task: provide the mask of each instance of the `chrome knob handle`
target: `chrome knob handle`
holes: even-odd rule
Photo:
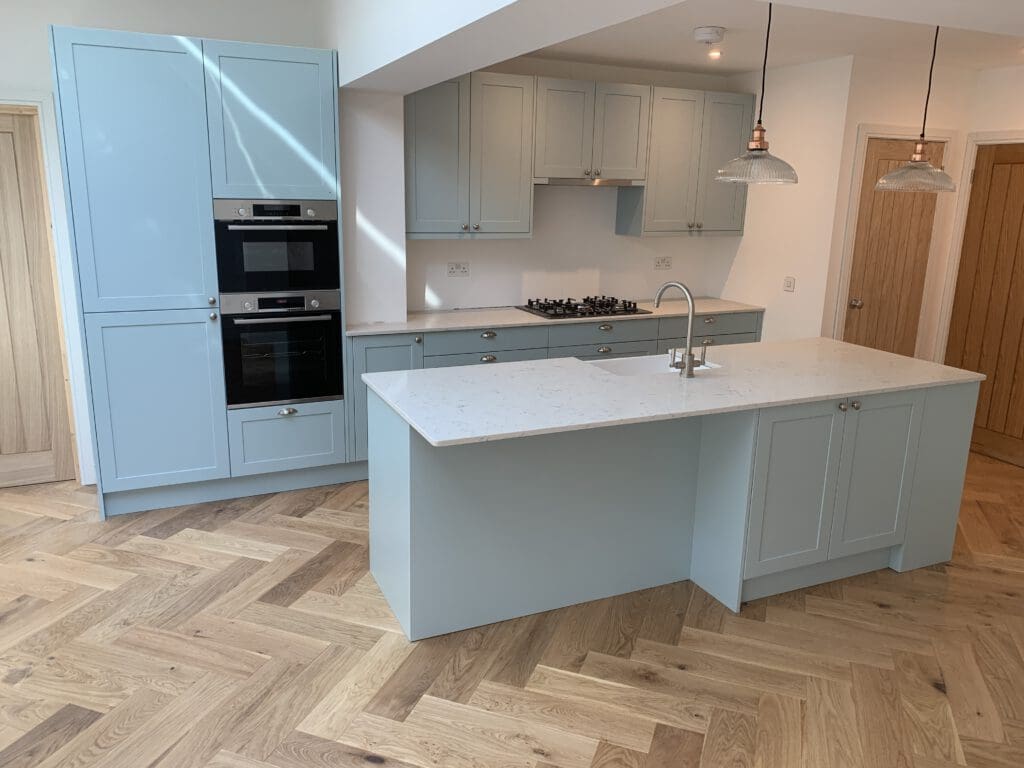
[[[703,225],[703,223],[702,222],[698,222],[697,224],[696,222],[696,227],[698,230],[702,229]]]
[[[469,225],[464,223],[461,226],[462,231],[468,231],[469,227]]]
[[[585,170],[584,171],[584,175],[587,176],[591,176],[592,172],[591,169],[587,169]]]
[[[414,337],[414,342],[418,344],[421,344],[423,340],[422,336],[418,335]]]
[[[861,402],[857,400],[855,400],[851,402],[851,404],[852,408],[856,411],[860,410],[862,406]]]
[[[210,313],[209,318],[211,321],[215,321],[219,318],[218,317],[217,313],[213,312],[214,313]]]
[[[480,224],[478,223],[473,225],[473,230],[478,231],[480,230]]]
[[[853,309],[859,309],[863,308],[864,304],[863,300],[859,298],[852,298],[849,302],[849,307]]]
[[[480,336],[483,339],[492,339],[496,338],[497,334],[494,330],[488,330],[481,333]]]
[[[604,331],[609,331],[613,330],[613,325],[608,323],[603,323],[598,326],[599,330]]]
[[[842,412],[847,412],[848,408],[847,402],[843,401],[838,404],[838,409]]]
[[[492,363],[497,361],[497,357],[492,354],[484,354],[480,359],[481,362],[486,363]]]
[[[714,339],[712,338],[704,338],[701,343],[704,347],[709,346],[714,344]]]
[[[608,346],[602,346],[598,347],[597,352],[601,354],[606,354],[611,353],[612,349]]]
[[[716,317],[714,316],[704,317],[703,320],[704,324],[708,325],[712,325],[716,323]]]
[[[693,222],[688,222],[687,225],[688,229],[693,229],[695,225]]]
[[[595,169],[594,172],[594,176],[596,177],[600,176],[601,172],[601,170],[599,169]]]
[[[293,407],[286,407],[278,410],[278,415],[284,417],[294,415],[298,413],[297,409]]]
[[[216,297],[209,297],[208,300],[208,304],[212,306],[216,305],[217,301]]]

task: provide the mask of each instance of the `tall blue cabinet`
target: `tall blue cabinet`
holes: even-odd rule
[[[212,200],[217,197],[337,199],[337,85],[335,52],[115,31],[54,27],[51,38],[67,194],[73,234],[101,497],[109,514],[348,479],[326,471],[345,460],[344,437],[331,438],[342,449],[308,451],[310,457],[287,463],[250,464],[233,472],[229,417],[226,400]]]

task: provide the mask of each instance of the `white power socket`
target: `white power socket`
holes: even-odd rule
[[[470,266],[469,262],[447,262],[447,277],[470,277]]]
[[[796,286],[796,278],[792,276],[785,276],[783,283],[783,290],[786,292],[795,292]]]
[[[654,261],[654,270],[670,270],[672,267],[672,256],[663,256],[661,257],[656,257]]]

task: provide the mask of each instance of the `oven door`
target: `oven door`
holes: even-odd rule
[[[223,332],[227,401],[230,408],[315,400],[338,399],[342,398],[341,329],[340,311],[321,312],[261,313],[258,317],[223,315]]]
[[[311,223],[263,223],[217,220],[215,225],[219,288],[222,293],[247,293],[312,289],[327,290],[340,288],[337,221],[326,221]]]

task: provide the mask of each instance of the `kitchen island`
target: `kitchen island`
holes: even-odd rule
[[[416,639],[689,578],[734,611],[742,601],[886,567],[902,571],[948,560],[952,550],[980,375],[822,338],[717,348],[708,367],[689,380],[669,369],[667,355],[590,361],[567,358],[491,365],[368,374],[371,571],[409,638]]]

